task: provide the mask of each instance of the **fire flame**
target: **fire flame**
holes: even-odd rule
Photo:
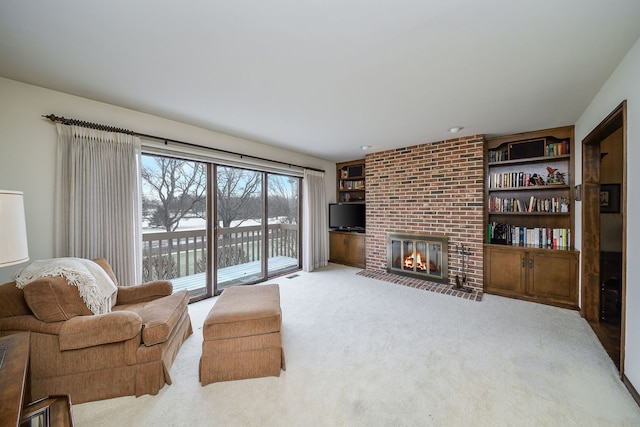
[[[425,271],[426,271],[427,267],[426,262],[422,260],[422,257],[420,253],[417,253],[415,259],[416,270]],[[413,269],[414,265],[414,254],[411,255],[405,258],[404,263],[404,267],[409,269]]]
[[[423,260],[420,251],[415,256],[416,271],[427,271],[427,264],[426,260]],[[414,254],[411,254],[404,259],[404,268],[413,270],[414,266]],[[439,268],[430,261],[428,266],[430,272],[438,272]]]

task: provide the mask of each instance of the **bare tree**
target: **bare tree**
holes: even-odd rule
[[[224,166],[217,166],[217,208],[218,220],[222,222],[222,227],[230,227],[233,220],[240,220],[240,224],[245,220],[251,217],[250,212],[254,199],[259,199],[261,194],[260,189],[262,182],[262,174],[259,172]]]
[[[278,217],[281,223],[286,224],[298,224],[298,186],[299,180],[292,177],[282,175],[268,174],[269,198],[269,218]]]
[[[153,156],[154,167],[142,167],[141,176],[153,193],[143,197],[143,214],[152,224],[163,227],[168,232],[175,231],[179,224],[180,220],[190,215],[197,217],[204,217],[203,207],[206,203],[206,171],[205,164],[196,162],[171,158]]]

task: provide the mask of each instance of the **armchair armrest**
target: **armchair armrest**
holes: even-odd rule
[[[64,322],[58,337],[61,351],[78,349],[105,344],[119,342],[128,340],[140,334],[142,327],[142,320],[138,314],[128,311],[117,311],[99,315],[85,316],[77,316]]]
[[[117,298],[116,305],[127,304],[131,304],[150,301],[162,297],[170,295],[173,293],[173,287],[170,281],[158,280],[135,286],[118,287]]]
[[[55,322],[44,322],[39,320],[33,315],[21,315],[19,316],[13,316],[0,319],[0,335],[7,335],[7,333],[13,333],[21,331],[29,331],[37,333],[53,335],[58,335],[65,321]]]

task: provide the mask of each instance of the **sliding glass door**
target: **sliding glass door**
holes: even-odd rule
[[[299,267],[299,221],[300,215],[299,192],[300,179],[295,177],[266,173],[267,183],[267,199],[268,237],[267,257],[268,273],[271,276]]]
[[[263,266],[264,236],[264,201],[263,192],[264,174],[256,171],[227,166],[216,166],[216,222],[215,226],[216,246],[216,275],[218,291],[230,286],[256,282],[266,277]]]
[[[299,198],[300,178],[237,167],[145,154],[142,160],[143,212],[143,274],[145,280],[171,280],[175,290],[188,289],[193,300],[211,296],[230,286],[257,283],[270,277],[300,268],[299,235],[300,202]]]
[[[210,281],[207,256],[208,190],[208,167],[205,163],[160,156],[143,155],[141,173],[142,188],[143,252],[143,281],[170,280],[173,284],[175,290],[188,289],[193,298],[206,296],[210,291],[207,285]]]

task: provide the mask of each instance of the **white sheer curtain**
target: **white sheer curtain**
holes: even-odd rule
[[[141,283],[141,235],[140,138],[132,135],[57,124],[58,138],[56,189],[56,257],[106,258],[112,266],[120,285],[133,285]]]
[[[324,173],[309,170],[305,170],[303,181],[303,258],[302,263],[304,271],[312,271],[317,268],[327,265],[328,261],[328,234],[326,192],[325,193]]]

